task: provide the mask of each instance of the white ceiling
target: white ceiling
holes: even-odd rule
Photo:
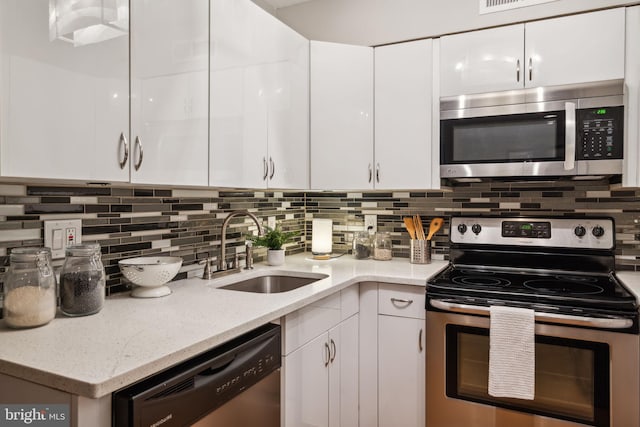
[[[270,5],[275,9],[283,8],[286,7],[301,3],[307,2],[312,0],[262,0],[266,3]]]

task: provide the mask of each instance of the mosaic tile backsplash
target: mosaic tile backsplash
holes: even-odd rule
[[[448,259],[448,219],[452,214],[511,215],[589,215],[610,216],[615,219],[617,236],[616,265],[620,271],[640,268],[640,215],[640,189],[619,189],[603,181],[514,182],[495,182],[466,184],[439,191],[383,191],[341,192],[267,191],[258,190],[238,191],[203,189],[139,188],[124,186],[59,186],[0,184],[0,283],[8,262],[8,255],[15,246],[43,246],[43,221],[49,219],[82,218],[83,242],[100,242],[107,277],[108,294],[130,290],[130,285],[124,281],[117,265],[118,260],[136,256],[159,255],[182,256],[184,264],[176,279],[198,276],[203,270],[198,262],[208,257],[217,257],[220,249],[220,229],[226,215],[233,210],[249,210],[265,220],[272,215],[283,228],[301,233],[286,247],[288,255],[311,249],[311,225],[313,217],[333,219],[334,254],[350,251],[353,232],[364,230],[364,214],[377,214],[378,230],[391,232],[394,248],[393,257],[409,258],[409,237],[403,226],[402,217],[417,214],[421,216],[426,229],[432,217],[445,218],[445,226],[434,238],[434,259]],[[229,248],[228,253],[243,252],[245,237],[257,229],[249,219],[238,218],[232,222],[227,234]],[[264,259],[266,249],[255,249],[256,262]],[[53,263],[57,266],[63,264],[60,260]]]

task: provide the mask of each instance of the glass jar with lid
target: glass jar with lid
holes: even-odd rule
[[[356,232],[354,236],[353,243],[352,251],[354,258],[359,259],[368,259],[371,255],[371,240],[369,232],[364,231],[362,232]]]
[[[100,245],[96,243],[72,245],[67,247],[65,253],[66,258],[60,276],[60,308],[63,314],[70,316],[83,316],[97,313],[102,309],[105,298],[105,285],[106,281],[104,268],[101,259]]]
[[[10,255],[10,265],[5,276],[4,289],[3,315],[7,325],[14,328],[24,328],[40,326],[49,323],[56,315],[56,280],[51,264],[51,253],[50,248],[24,247],[13,249]]]
[[[373,254],[374,260],[392,260],[392,244],[391,237],[389,232],[377,232],[375,236]]]

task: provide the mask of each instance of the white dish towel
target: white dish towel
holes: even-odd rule
[[[489,380],[488,389],[489,395],[496,397],[507,397],[531,400],[534,399],[535,385],[535,310],[502,306],[490,306],[490,344],[489,367]]]

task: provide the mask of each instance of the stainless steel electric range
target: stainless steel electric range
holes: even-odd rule
[[[427,427],[497,427],[528,426],[561,427],[572,426],[623,427],[640,425],[640,340],[638,324],[638,302],[615,276],[615,227],[612,218],[564,217],[452,217],[450,232],[450,265],[428,281],[426,293],[427,327],[427,392],[426,407]],[[502,305],[535,310],[535,396],[533,400],[492,397],[488,392],[490,307]]]

